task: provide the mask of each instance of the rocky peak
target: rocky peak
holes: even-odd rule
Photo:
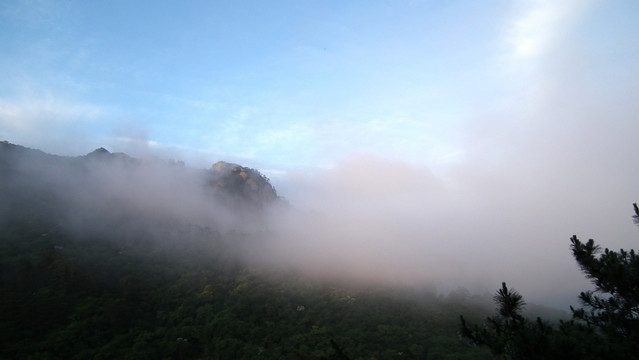
[[[277,199],[277,195],[268,178],[256,170],[235,164],[222,161],[219,161],[212,166],[210,170],[212,177],[210,184],[215,190],[219,190],[239,196],[244,200],[257,205],[263,205],[271,203]]]

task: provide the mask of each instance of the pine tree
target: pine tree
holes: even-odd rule
[[[504,282],[494,298],[498,306],[496,316],[487,318],[485,326],[481,328],[476,325],[470,328],[461,316],[461,335],[476,344],[488,346],[493,352],[507,359],[635,359],[639,358],[639,258],[634,250],[627,251],[622,249],[618,252],[606,249],[602,252],[600,247],[591,239],[584,244],[574,235],[570,240],[572,253],[580,268],[595,286],[595,290],[580,293],[579,299],[583,308],[575,309],[571,307],[573,314],[573,320],[566,322],[560,322],[558,328],[551,327],[539,318],[534,322],[524,318],[521,313],[525,304],[521,295],[514,291],[510,291]],[[635,202],[633,220],[639,226],[639,208]]]
[[[618,253],[605,248],[602,253],[600,247],[591,239],[583,244],[575,235],[571,239],[571,249],[574,257],[587,278],[591,279],[595,287],[594,291],[581,292],[579,296],[580,302],[584,308],[575,309],[571,307],[575,319],[582,320],[587,324],[597,328],[604,337],[614,345],[637,353],[639,349],[639,257],[634,250],[627,251],[621,248]],[[639,225],[639,209],[636,203],[633,205],[635,213],[633,217],[635,222]]]
[[[502,283],[502,288],[497,291],[493,298],[497,306],[497,315],[487,318],[485,326],[481,329],[476,325],[469,328],[461,315],[461,334],[476,344],[488,346],[494,354],[500,355],[508,359],[533,359],[548,358],[544,355],[549,352],[549,339],[553,329],[539,318],[532,322],[521,315],[525,305],[523,298],[518,292],[508,289],[506,283]]]

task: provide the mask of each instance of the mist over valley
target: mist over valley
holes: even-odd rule
[[[2,142],[2,223],[23,219],[45,219],[77,237],[134,241],[171,242],[180,247],[179,229],[192,226],[219,234],[220,238],[237,237],[226,241],[238,258],[248,265],[278,269],[293,269],[312,279],[343,282],[357,286],[380,286],[430,289],[441,294],[463,287],[476,294],[488,293],[503,280],[516,284],[537,302],[565,309],[587,283],[570,262],[566,244],[559,239],[532,239],[544,233],[541,225],[527,234],[519,233],[527,225],[551,220],[546,214],[517,209],[520,203],[528,201],[525,194],[509,193],[505,187],[500,194],[486,192],[486,196],[465,196],[463,187],[454,189],[425,168],[374,157],[354,157],[334,169],[321,171],[312,177],[296,179],[305,193],[292,201],[279,197],[267,177],[256,170],[221,161],[214,164],[208,170],[191,168],[179,161],[144,160],[100,149],[80,157],[62,157]],[[518,233],[523,237],[513,241]]]

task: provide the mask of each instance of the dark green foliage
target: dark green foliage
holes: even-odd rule
[[[568,322],[561,321],[557,327],[552,327],[538,318],[533,322],[520,315],[524,304],[522,296],[515,292],[509,291],[504,282],[495,296],[498,315],[487,318],[485,327],[468,326],[462,315],[461,320],[461,334],[475,344],[488,346],[494,354],[500,355],[508,359],[639,359],[639,258],[634,250],[617,252],[606,249],[602,253],[600,247],[591,239],[584,244],[574,235],[570,240],[572,253],[580,268],[595,286],[595,290],[580,293],[579,299],[584,308],[575,309],[571,307],[573,314],[573,320]],[[635,215],[633,216],[635,223],[639,224],[639,208],[633,203]]]
[[[223,238],[213,231],[167,223],[177,235],[178,243],[163,243],[149,234],[147,241],[137,241],[74,237],[55,224],[34,221],[6,224],[0,231],[0,256],[2,295],[0,299],[0,359],[372,359],[441,359],[448,358],[489,359],[489,354],[462,342],[457,336],[456,316],[460,311],[481,314],[481,307],[445,301],[432,293],[353,289],[311,282],[298,275],[248,268],[238,261],[236,254],[226,245],[243,239]]]
[[[639,352],[639,258],[634,250],[627,251],[621,248],[619,252],[611,251],[606,248],[601,253],[601,248],[591,239],[582,244],[575,235],[571,239],[571,247],[573,255],[582,270],[595,286],[595,291],[580,292],[579,299],[584,308],[573,309],[574,318],[583,321],[587,324],[596,328],[609,342],[628,354]],[[633,203],[635,212],[634,219],[636,223],[639,218],[639,209]]]
[[[509,290],[504,282],[494,297],[497,306],[498,315],[487,318],[485,327],[480,329],[477,325],[470,329],[466,324],[465,318],[461,317],[461,329],[462,335],[477,344],[488,346],[493,353],[512,359],[532,359],[547,358],[550,351],[548,341],[548,334],[552,332],[552,328],[538,317],[536,321],[530,321],[521,315],[525,304],[521,295],[515,291]]]
[[[516,292],[507,289],[505,282],[495,296],[495,301],[498,305],[497,315],[487,318],[483,327],[475,325],[468,326],[465,319],[461,315],[461,335],[475,344],[488,347],[493,353],[505,359],[608,359],[631,358],[622,356],[620,350],[606,343],[593,328],[574,321],[560,321],[555,327],[538,317],[533,321],[522,316],[523,304],[522,297]]]

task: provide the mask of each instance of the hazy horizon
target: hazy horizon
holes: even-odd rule
[[[143,233],[154,218],[183,220],[221,232],[245,232],[251,240],[238,244],[239,253],[249,265],[296,269],[311,278],[340,281],[347,284],[397,287],[434,288],[442,295],[463,286],[474,294],[491,293],[504,281],[525,295],[528,301],[566,309],[569,304],[575,305],[577,293],[591,287],[570,255],[568,238],[575,233],[583,240],[594,237],[600,245],[614,249],[633,247],[632,238],[637,230],[631,219],[631,203],[614,209],[615,202],[599,198],[595,204],[612,206],[605,214],[600,207],[582,209],[569,202],[561,203],[551,197],[537,198],[502,179],[498,192],[487,190],[478,196],[476,175],[468,174],[464,181],[444,182],[427,169],[389,160],[367,156],[353,158],[338,167],[294,180],[300,191],[287,207],[265,208],[268,218],[254,224],[242,213],[235,213],[216,201],[207,190],[205,172],[171,166],[169,161],[132,164],[118,162],[88,161],[81,172],[64,162],[43,164],[40,158],[27,158],[14,164],[24,175],[14,180],[27,187],[30,182],[38,189],[41,183],[64,199],[68,209],[58,214],[64,218],[67,228],[81,235]],[[572,193],[564,192],[563,198],[582,202],[579,190]],[[160,232],[158,238],[169,236],[162,241],[181,241],[169,233],[165,236]],[[624,234],[628,237],[610,238],[608,234]],[[124,215],[131,217],[122,223],[120,219]]]

